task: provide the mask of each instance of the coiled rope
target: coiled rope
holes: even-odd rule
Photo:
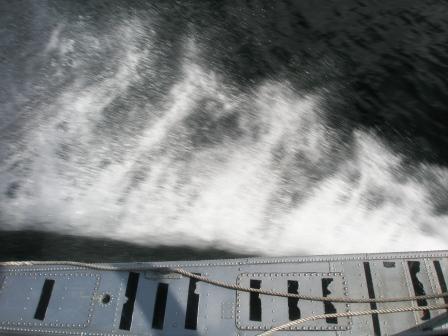
[[[152,271],[166,273],[175,273],[213,285],[229,289],[280,297],[290,297],[302,300],[315,301],[325,301],[349,303],[379,303],[398,302],[413,301],[427,299],[432,299],[448,297],[448,292],[427,295],[403,297],[377,298],[357,298],[335,297],[323,297],[281,292],[265,289],[260,289],[241,286],[217,280],[210,279],[204,276],[196,274],[180,268],[156,267],[150,267],[146,265],[135,264],[131,266],[127,265],[123,266],[99,264],[69,261],[22,261],[20,262],[1,262],[0,266],[12,267],[23,266],[58,266],[62,265],[67,266],[79,267],[103,271]],[[354,311],[315,315],[295,320],[289,322],[270,329],[257,335],[259,336],[266,336],[278,331],[282,330],[307,322],[327,318],[350,317],[377,314],[386,314],[430,310],[437,310],[448,309],[448,304],[442,305],[433,305],[413,307],[414,306],[400,307],[393,307],[382,309],[359,311]]]

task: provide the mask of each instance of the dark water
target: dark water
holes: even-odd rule
[[[351,1],[125,1],[5,1],[0,1],[0,259],[70,259],[99,260],[204,258],[259,254],[275,255],[448,248],[448,5],[447,1]]]
[[[35,260],[72,260],[90,262],[115,262],[160,260],[161,261],[186,259],[192,260],[248,257],[248,254],[240,254],[234,253],[224,250],[209,248],[205,250],[182,246],[169,247],[163,246],[151,247],[133,244],[119,241],[57,234],[58,233],[43,233],[36,231],[27,231],[5,232],[0,238],[0,242],[1,250],[0,261],[17,260],[28,260],[31,258]]]

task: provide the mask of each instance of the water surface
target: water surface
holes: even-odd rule
[[[275,1],[218,2],[214,1],[0,1],[0,246],[1,259],[71,259],[106,260],[227,257],[242,255],[282,255],[437,249],[448,248],[448,75],[448,4],[444,1]]]

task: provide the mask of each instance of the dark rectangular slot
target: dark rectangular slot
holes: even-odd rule
[[[439,284],[442,292],[447,292],[447,285],[444,277],[443,272],[441,268],[440,262],[436,260],[436,261],[433,262],[436,272],[438,279]],[[448,304],[448,297],[446,296],[445,295],[444,300],[445,304]]]
[[[300,319],[301,315],[301,311],[298,307],[298,303],[299,299],[297,298],[288,297],[288,308],[289,320],[293,320]],[[297,294],[298,294],[298,281],[290,280],[289,279],[287,283],[288,285],[288,293]]]
[[[394,262],[388,261],[384,261],[383,264],[384,267],[387,268],[394,268],[396,267],[396,263]]]
[[[168,284],[164,283],[159,283],[158,286],[157,290],[155,303],[154,307],[154,311],[152,324],[152,328],[157,329],[163,329],[163,328],[166,306],[168,290]]]
[[[419,280],[416,274],[420,272],[420,262],[418,261],[408,261],[408,266],[413,286],[414,291],[416,296],[426,295],[423,285]],[[426,320],[430,319],[430,314],[429,310],[424,310],[423,313],[422,320]],[[427,306],[427,300],[425,299],[420,299],[418,300],[417,301],[417,305],[420,306]]]
[[[260,300],[259,293],[250,292],[249,313],[249,319],[252,321],[262,321],[261,298]],[[251,279],[250,282],[250,287],[253,288],[260,289],[261,287],[261,280],[255,280]]]
[[[196,330],[197,328],[197,322],[199,303],[199,294],[195,293],[196,288],[196,284],[198,280],[190,278],[187,303],[185,323],[185,329]]]
[[[369,262],[364,262],[364,268],[367,285],[368,293],[370,299],[375,299],[375,295],[372,278],[370,264]],[[378,314],[372,314],[372,319],[374,334],[376,336],[380,336],[381,332]],[[371,302],[369,307],[373,310],[377,310],[377,303],[375,302]]]
[[[328,288],[331,283],[334,279],[332,278],[322,278],[322,286],[323,296],[326,297],[331,294],[331,292]],[[335,307],[333,303],[329,301],[324,301],[324,312],[325,314],[329,314],[336,313],[337,312]],[[337,324],[337,318],[333,317],[329,318],[326,318],[326,322],[330,324]]]
[[[35,313],[34,318],[40,320],[44,320],[45,316],[51,296],[55,281],[56,280],[49,279],[45,279],[40,297],[37,308]]]
[[[136,295],[139,279],[139,273],[130,272],[128,278],[126,290],[125,295],[127,299],[126,303],[123,306],[120,323],[119,329],[124,330],[130,330],[133,314]]]

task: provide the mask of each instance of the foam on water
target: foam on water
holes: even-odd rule
[[[244,92],[215,73],[212,66],[201,64],[198,50],[192,37],[185,44],[181,70],[176,80],[157,103],[149,99],[133,104],[128,92],[142,80],[138,70],[143,61],[150,69],[154,57],[149,40],[144,49],[137,47],[133,37],[139,33],[138,22],[118,28],[114,36],[121,36],[119,62],[91,80],[85,80],[83,59],[75,59],[70,67],[80,69],[80,74],[62,90],[49,94],[46,101],[33,106],[33,117],[26,122],[24,135],[8,143],[9,156],[0,165],[0,216],[3,228],[12,229],[32,228],[90,236],[106,237],[150,245],[188,245],[200,247],[218,247],[235,251],[275,255],[318,253],[387,251],[448,248],[448,216],[445,207],[448,188],[448,171],[441,167],[419,164],[409,167],[400,154],[392,152],[373,131],[358,129],[347,137],[346,130],[333,128],[325,121],[332,108],[326,103],[331,90],[324,87],[313,93],[299,93],[285,80],[268,80]],[[62,37],[59,25],[44,48],[44,53],[58,53],[61,61],[87,43],[92,54],[102,44],[93,36],[83,35],[81,42]],[[109,110],[119,100],[131,100],[125,113],[119,109]],[[64,76],[58,70],[52,76]]]

